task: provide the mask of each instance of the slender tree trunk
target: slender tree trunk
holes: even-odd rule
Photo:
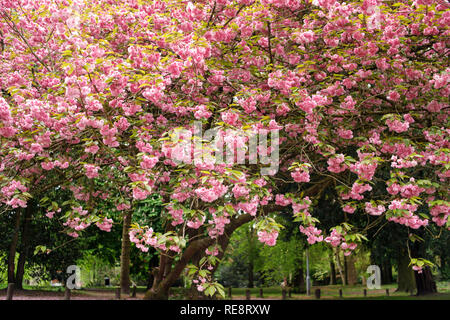
[[[21,243],[21,250],[17,265],[15,286],[18,290],[23,288],[23,280],[25,269],[25,265],[27,257],[28,257],[29,249],[30,232],[31,226],[32,213],[35,207],[33,201],[30,201],[25,211],[23,229]]]
[[[346,286],[346,277],[345,277],[341,262],[339,249],[333,249],[336,260],[336,264],[339,272],[342,283],[342,285]]]
[[[329,258],[330,262],[330,285],[335,285],[337,283],[336,278],[336,267],[334,261],[333,256],[331,253]]]
[[[8,283],[15,283],[15,257],[17,249],[19,239],[20,227],[21,213],[20,209],[15,211],[15,223],[14,232],[11,241],[8,257],[8,272],[7,270]]]
[[[406,292],[411,294],[415,291],[416,287],[416,283],[414,273],[412,269],[409,265],[410,259],[406,251],[407,250],[402,250],[400,255],[398,258],[398,286],[397,291]]]
[[[253,288],[254,286],[254,266],[253,261],[250,261],[248,267],[248,288]]]
[[[128,210],[125,214],[123,218],[122,242],[121,257],[120,262],[121,260],[120,281],[121,293],[128,295],[130,292],[130,287],[131,283],[130,278],[130,260],[131,242],[129,236],[129,232],[131,224],[132,212]]]
[[[249,253],[248,260],[249,258],[248,269],[248,288],[253,288],[254,286],[254,263],[255,255],[254,240],[253,242],[254,236],[254,230],[252,226],[250,226],[247,236],[248,240],[249,249]]]

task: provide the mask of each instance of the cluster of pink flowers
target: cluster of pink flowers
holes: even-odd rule
[[[257,234],[258,236],[258,240],[261,242],[266,244],[270,246],[274,246],[276,244],[277,236],[278,238],[278,233],[276,230],[268,231],[264,230],[260,230]]]
[[[96,223],[96,225],[99,229],[103,231],[110,232],[113,224],[113,220],[105,217],[100,223],[100,221]]]
[[[27,192],[28,190],[28,188],[24,186],[21,182],[16,180],[12,180],[9,184],[1,189],[2,196],[6,197],[4,198],[9,198],[13,196],[16,192],[17,191],[23,192]]]
[[[389,119],[385,121],[388,126],[390,131],[395,131],[393,132],[401,133],[407,131],[409,127],[409,122],[405,121],[406,122],[403,122],[397,119]]]
[[[234,195],[235,198],[237,199],[241,197],[246,198],[248,198],[249,193],[249,189],[247,187],[237,184],[233,187],[232,191]]]
[[[96,154],[97,153],[99,149],[98,145],[94,144],[91,145],[86,147],[84,150],[86,153]]]
[[[351,139],[353,138],[353,134],[352,130],[347,130],[342,128],[338,128],[340,129],[337,129],[337,134],[343,139]]]
[[[171,206],[168,206],[167,209],[173,220],[171,224],[174,226],[175,226],[184,222],[183,217],[183,210],[181,209],[175,209]]]
[[[129,210],[131,207],[131,205],[129,204],[123,203],[118,204],[116,205],[116,209],[119,211]]]
[[[130,230],[129,234],[130,240],[131,242],[136,243],[135,244],[137,248],[144,252],[148,252],[149,248],[147,247],[150,246],[164,251],[167,250],[165,243],[161,244],[158,244],[158,240],[156,236],[153,235],[153,230],[150,226],[144,233],[144,230],[140,229],[134,229]]]
[[[101,169],[97,166],[90,164],[86,164],[85,163],[84,168],[86,171],[86,176],[91,179],[93,178],[97,178],[99,175],[98,170]]]
[[[350,170],[358,175],[359,179],[364,180],[368,180],[368,181],[372,180],[373,177],[377,168],[378,164],[374,158],[374,153],[362,153],[358,152],[358,155],[360,160],[354,164],[350,165]]]
[[[114,148],[119,146],[119,144],[115,135],[117,134],[118,130],[114,127],[111,128],[107,125],[105,125],[101,128],[100,133],[102,134],[103,138],[103,143],[108,146]]]
[[[398,158],[398,157],[394,155],[391,157],[392,163],[391,161],[391,166],[394,168],[402,169],[403,168],[409,168],[417,166],[418,162],[415,160],[407,160],[402,158]]]
[[[81,231],[90,226],[90,223],[86,223],[82,221],[79,217],[76,217],[72,219],[68,219],[63,225],[67,226],[72,229],[76,231]]]
[[[357,245],[356,243],[348,243],[346,242],[344,237],[346,233],[341,233],[339,232],[335,229],[333,229],[330,235],[323,240],[328,243],[329,243],[334,247],[340,246],[340,248],[344,251],[344,255],[347,256],[349,255],[356,249]]]
[[[80,206],[81,207],[72,207],[73,212],[75,212],[79,214],[80,216],[84,216],[89,212],[86,210],[82,210],[84,209]]]
[[[396,195],[400,193],[402,197],[407,198],[415,197],[419,197],[421,193],[425,191],[426,189],[411,183],[410,184],[400,185],[394,182],[388,187],[385,189],[392,195]]]
[[[211,226],[208,230],[208,235],[212,238],[214,239],[223,234],[226,225],[230,223],[230,221],[228,213],[224,212],[223,215],[216,215],[214,209],[210,208],[210,211],[212,214],[213,219],[208,221],[208,222]]]
[[[294,172],[291,173],[291,175],[295,182],[301,183],[302,182],[308,182],[310,181],[310,177],[309,172],[307,169],[303,168],[296,168]]]
[[[18,192],[27,192],[28,188],[24,186],[21,182],[16,180],[12,180],[7,186],[5,186],[1,189],[2,197],[2,201],[13,208],[17,208],[20,207],[24,208],[27,207],[26,201],[17,197],[10,198]]]
[[[327,162],[329,171],[335,173],[339,173],[344,171],[349,167],[343,162],[345,161],[345,157],[343,154],[339,154],[334,157],[330,158]]]
[[[195,189],[195,193],[202,201],[207,202],[212,202],[216,200],[221,197],[227,192],[228,188],[220,182],[214,179],[211,179],[207,181],[211,186],[211,188],[202,187]]]
[[[198,280],[196,279],[193,280],[193,282],[196,286],[198,291],[201,292],[203,292],[205,290],[204,285],[207,281],[207,279],[203,277],[199,277]]]
[[[141,164],[141,168],[144,169],[151,169],[155,166],[159,159],[157,158],[159,157],[150,157],[145,155],[142,157]]]
[[[51,219],[52,219],[55,213],[57,212],[58,212],[58,213],[61,212],[61,208],[58,208],[56,211],[56,212],[54,211],[47,211],[46,216]]]
[[[307,227],[306,228],[301,225],[300,224],[299,229],[300,231],[308,237],[307,240],[309,244],[314,244],[314,243],[323,241],[323,235],[321,235],[322,231],[311,225]]]
[[[197,229],[204,224],[205,218],[206,217],[202,217],[202,219],[200,219],[197,217],[196,217],[193,219],[188,221],[187,224],[188,227],[193,229]]]
[[[417,215],[414,215],[414,212],[417,211],[418,207],[417,205],[408,204],[404,199],[400,200],[395,200],[391,201],[391,203],[388,208],[393,211],[400,210],[404,210],[400,216],[396,216],[389,218],[389,221],[393,221],[400,224],[416,229],[421,228],[419,227],[428,225],[428,219],[421,220]]]
[[[227,124],[232,126],[236,126],[238,124],[239,114],[231,111],[226,111],[221,114],[221,119]]]
[[[251,201],[247,202],[241,202],[238,204],[238,208],[251,215],[254,216],[256,215],[259,204],[259,197],[257,196],[255,196]]]
[[[285,206],[287,206],[292,203],[291,199],[286,198],[283,194],[277,194],[275,197],[275,203],[278,205]]]
[[[371,215],[378,216],[382,214],[382,213],[386,211],[386,209],[383,205],[373,206],[371,202],[366,202],[365,205],[365,209],[367,213]]]
[[[348,213],[352,214],[354,213],[356,209],[355,207],[348,204],[343,207],[343,211]]]
[[[448,218],[450,214],[450,207],[446,205],[436,205],[430,208],[430,214],[433,216],[432,221],[436,223],[438,226],[442,226],[446,224],[448,220]]]
[[[335,247],[339,246],[344,239],[343,234],[339,233],[336,229],[333,229],[330,235],[323,240],[328,243],[329,243],[334,247]]]
[[[357,245],[356,243],[352,243],[342,242],[340,246],[341,249],[344,250],[344,255],[346,256],[350,255],[352,251],[356,249]]]
[[[207,106],[203,105],[199,105],[194,108],[194,117],[197,119],[208,119],[212,114],[212,112],[207,109]]]
[[[216,246],[212,247],[210,247],[205,250],[205,253],[210,256],[217,256],[219,253],[219,248]]]
[[[56,160],[55,161],[43,162],[42,161],[41,166],[43,169],[48,171],[53,169],[54,167],[58,167],[62,169],[65,169],[69,167],[69,162],[67,161],[61,162],[63,161]]]
[[[292,206],[294,215],[301,212],[305,213],[308,217],[310,215],[308,211],[307,211],[311,205],[312,203],[312,201],[308,198],[310,197],[306,197],[297,202],[292,201]]]
[[[357,182],[355,182],[352,186],[352,188],[350,192],[346,194],[341,194],[341,198],[344,200],[347,200],[351,198],[351,199],[360,200],[364,199],[364,196],[361,194],[367,191],[371,191],[372,187],[368,184],[361,184]]]

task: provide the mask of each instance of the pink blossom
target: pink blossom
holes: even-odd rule
[[[85,163],[84,168],[86,171],[86,176],[91,179],[93,178],[97,178],[99,175],[98,171],[100,168],[94,165],[90,164],[86,164]]]
[[[309,182],[310,180],[309,171],[306,169],[304,169],[296,168],[294,172],[291,173],[291,175],[295,182],[301,183],[302,182]]]
[[[276,231],[271,231],[261,230],[263,231],[258,231],[257,236],[258,234],[258,240],[261,242],[266,244],[270,246],[274,246],[276,243],[277,238],[278,236],[278,232]]]
[[[380,215],[386,210],[384,206],[380,205],[379,205],[376,207],[375,207],[371,204],[373,203],[367,202],[365,204],[365,209],[368,214],[376,216]]]

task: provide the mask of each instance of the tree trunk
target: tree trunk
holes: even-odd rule
[[[416,287],[416,283],[414,273],[412,269],[409,265],[410,259],[406,251],[407,250],[402,250],[401,254],[398,259],[398,287],[396,291],[406,292],[411,294],[415,291]]]
[[[336,278],[336,268],[332,254],[331,253],[329,258],[330,260],[330,285],[335,285],[337,283]]]
[[[383,261],[381,271],[382,279],[382,284],[389,284],[393,282],[392,271],[392,265],[390,260],[388,259],[387,259]]]
[[[19,238],[20,228],[21,213],[20,209],[15,211],[15,216],[16,214],[14,232],[11,241],[8,257],[8,272],[7,270],[8,283],[15,283],[15,257]]]
[[[333,249],[336,260],[336,264],[339,272],[342,283],[342,285],[346,286],[346,278],[344,274],[341,262],[339,249]]]
[[[248,267],[248,288],[253,288],[254,286],[254,266],[253,261],[250,261]]]
[[[154,280],[152,288],[145,293],[144,300],[167,300],[169,296],[169,291],[171,287],[179,277],[189,262],[196,256],[203,255],[205,250],[210,246],[215,243],[216,239],[212,239],[208,237],[192,241],[184,251],[180,259],[175,263],[174,268],[166,269],[167,257],[161,254],[159,269],[158,273]],[[237,217],[231,221],[225,228],[224,234],[217,239],[222,248],[226,248],[230,237],[234,230],[253,219],[253,217],[248,214]],[[170,270],[167,274],[163,270]]]
[[[293,289],[295,293],[306,293],[306,284],[304,275],[304,271],[303,267],[300,266],[297,270],[298,271],[294,274],[293,281]],[[299,263],[302,264],[302,262]]]
[[[254,238],[254,230],[252,226],[251,225],[247,231],[248,246],[249,244],[248,261],[248,288],[253,288],[254,286],[254,261],[255,257]]]
[[[355,257],[351,255],[346,257],[347,275],[347,280],[349,285],[352,286],[356,285],[357,283],[357,276],[355,264]]]
[[[345,255],[343,256],[344,272],[345,284],[348,285],[348,267],[347,258]]]
[[[29,201],[27,208],[25,210],[23,229],[21,243],[21,250],[16,271],[15,288],[19,289],[23,289],[23,279],[25,270],[25,266],[26,260],[28,256],[29,250],[29,245],[31,224],[32,214],[34,207],[33,201]]]
[[[158,257],[156,254],[152,254],[154,255],[150,258],[148,268],[149,266],[148,273],[147,286],[147,290],[151,289],[151,288],[153,285],[155,274],[158,271],[154,268],[157,267],[158,261]]]
[[[435,281],[433,279],[431,269],[427,267],[423,269],[422,273],[418,273],[416,270],[414,273],[417,286],[417,295],[424,295],[428,294],[437,293],[437,289]]]
[[[125,214],[123,218],[122,242],[121,255],[120,262],[121,260],[120,281],[121,293],[128,295],[130,292],[130,287],[131,283],[130,278],[130,260],[131,242],[129,236],[129,232],[131,224],[132,212],[128,210]]]

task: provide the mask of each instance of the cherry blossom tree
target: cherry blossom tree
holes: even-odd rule
[[[324,241],[350,255],[364,237],[367,227],[359,230],[351,225],[351,215],[375,216],[376,221],[388,220],[414,230],[434,223],[446,231],[450,227],[448,193],[449,164],[448,113],[449,80],[448,45],[450,10],[446,1],[418,0],[381,1],[293,0],[217,0],[213,1],[75,0],[0,0],[1,97],[0,102],[0,196],[4,209],[26,207],[28,199],[40,197],[47,188],[58,186],[73,191],[73,201],[52,204],[51,199],[36,199],[49,208],[49,215],[64,219],[68,234],[75,237],[92,224],[107,232],[112,222],[96,205],[99,201],[113,202],[119,211],[132,212],[134,200],[142,200],[157,192],[165,201],[165,233],[154,232],[151,226],[133,225],[129,237],[142,252],[153,246],[160,251],[160,265],[148,298],[167,298],[170,286],[185,272],[204,294],[223,293],[223,288],[213,281],[212,273],[229,241],[232,231],[253,219],[259,240],[273,246],[281,226],[274,220],[277,210],[291,210],[310,244]],[[311,210],[325,186],[336,186],[343,212],[350,222],[323,231]],[[430,262],[413,256],[412,267],[419,272]],[[256,154],[250,152],[254,136],[268,136],[267,143],[256,143]],[[216,161],[225,144],[232,155],[225,161]],[[287,184],[296,186],[294,192],[282,192]],[[215,129],[214,138],[202,134]]]

